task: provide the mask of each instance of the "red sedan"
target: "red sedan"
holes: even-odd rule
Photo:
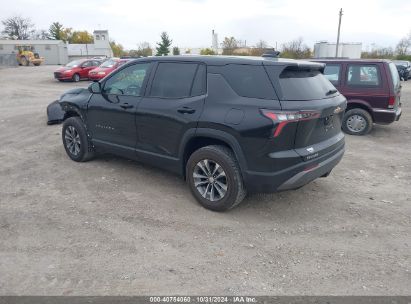
[[[131,59],[129,59],[110,58],[102,63],[100,66],[90,71],[89,72],[88,76],[90,80],[97,81],[103,78],[110,73],[115,70],[122,65],[129,61]]]
[[[76,60],[69,63],[64,66],[57,69],[54,73],[54,78],[58,79],[59,81],[70,80],[77,82],[83,79],[88,79],[88,75],[90,70],[94,69],[101,64],[101,60],[95,59],[79,59],[81,60]]]

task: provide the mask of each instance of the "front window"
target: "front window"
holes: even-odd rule
[[[340,75],[341,65],[335,64],[327,64],[324,70],[324,75],[328,80],[334,84],[338,84],[339,83]]]
[[[103,90],[103,94],[127,95],[136,96],[141,96],[141,89],[147,72],[150,65],[149,63],[143,63],[130,66],[116,73],[106,81]]]

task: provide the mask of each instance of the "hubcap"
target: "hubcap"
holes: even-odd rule
[[[68,126],[65,131],[65,138],[66,146],[69,151],[72,155],[76,156],[80,153],[80,149],[81,145],[79,133],[77,131],[73,126]]]
[[[227,181],[226,174],[222,167],[213,160],[205,159],[198,162],[194,168],[193,175],[194,180],[194,184],[198,192],[206,199],[214,202],[222,199],[226,195],[227,189]]]
[[[361,116],[356,114],[351,116],[347,119],[347,128],[352,132],[358,133],[362,131],[366,128],[367,123],[365,119]]]

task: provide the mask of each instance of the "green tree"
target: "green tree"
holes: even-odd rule
[[[222,43],[221,43],[223,50],[223,55],[233,55],[236,48],[237,50],[238,46],[238,41],[233,37],[225,37]]]
[[[177,47],[173,47],[173,52],[172,50],[173,55],[180,55],[180,49]]]
[[[63,34],[64,28],[62,24],[58,22],[54,22],[50,25],[49,30],[49,37],[54,40],[63,40]]]
[[[169,37],[167,33],[168,32],[162,32],[161,35],[161,42],[157,43],[158,46],[156,48],[157,52],[156,56],[167,56],[169,53],[169,48],[171,45],[172,41]]]
[[[87,31],[73,31],[68,39],[69,43],[76,44],[88,44],[93,43],[94,39],[92,34],[91,34]]]
[[[303,39],[302,38],[298,38],[282,45],[282,50],[280,56],[280,57],[285,58],[301,59],[310,58],[312,55],[311,51],[309,47],[303,43]]]
[[[213,49],[209,48],[204,48],[206,49],[201,49],[200,52],[201,55],[216,55],[215,51]]]
[[[34,25],[29,18],[24,18],[20,16],[13,16],[2,21],[4,28],[2,33],[6,38],[14,40],[24,40],[29,39],[33,35],[35,31],[34,29]]]
[[[125,55],[125,52],[123,46],[120,44],[118,44],[113,40],[110,41],[110,46],[113,52],[113,55],[116,57],[120,57]]]

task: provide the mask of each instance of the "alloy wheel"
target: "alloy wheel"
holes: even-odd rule
[[[206,199],[212,201],[212,202],[220,200],[226,195],[228,186],[226,174],[222,167],[216,162],[212,160],[208,159],[204,159],[199,161],[194,168],[193,173],[194,185],[199,193]]]
[[[72,155],[77,156],[80,152],[81,145],[80,136],[76,129],[72,126],[68,126],[65,131],[65,138],[66,146],[69,151]]]

